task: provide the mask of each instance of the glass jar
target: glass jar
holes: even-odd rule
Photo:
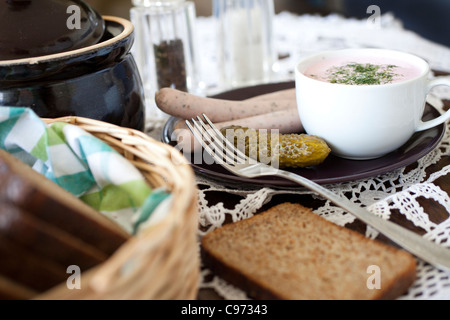
[[[195,4],[189,1],[181,0],[133,0],[133,7],[130,12],[130,18],[135,27],[135,42],[132,50],[143,80],[149,107],[147,114],[153,118],[160,118],[166,116],[154,105],[154,96],[156,91],[164,87],[169,87],[188,92],[196,92],[198,88],[195,37],[194,31],[196,15]]]
[[[216,19],[217,27],[219,79],[223,87],[238,87],[269,82],[272,76],[274,63],[276,62],[275,53],[273,46],[273,17],[275,13],[273,0],[213,0],[213,12]]]

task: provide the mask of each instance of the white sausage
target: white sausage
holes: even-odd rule
[[[303,128],[298,114],[297,109],[290,109],[288,110],[283,110],[267,114],[259,115],[251,117],[229,121],[214,123],[219,130],[233,125],[256,129],[279,130],[279,133],[285,134],[288,133],[299,133],[303,131]],[[185,124],[184,120],[180,120],[175,126],[172,138],[172,140],[177,142],[176,148],[181,151],[189,153],[196,152],[201,150],[201,146],[192,134]]]
[[[274,92],[264,94],[253,97],[245,100],[246,101],[260,101],[265,100],[278,101],[287,100],[296,101],[296,89],[294,88],[289,88],[291,89],[286,89]]]
[[[200,115],[205,114],[209,117],[212,122],[216,123],[251,117],[258,115],[273,113],[278,111],[290,109],[296,109],[296,101],[291,99],[274,101],[270,100],[262,100],[234,101],[198,96],[170,88],[163,88],[158,91],[155,96],[156,105],[164,112],[173,116],[184,119],[190,119]]]

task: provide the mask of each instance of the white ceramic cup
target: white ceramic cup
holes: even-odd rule
[[[341,50],[323,52],[306,58],[298,63],[295,70],[297,101],[299,115],[306,132],[323,138],[329,145],[335,155],[345,158],[360,160],[377,158],[395,150],[408,141],[415,132],[425,130],[441,124],[450,118],[450,111],[432,120],[425,122],[421,120],[425,107],[427,94],[434,86],[445,85],[450,86],[450,77],[439,77],[429,80],[430,67],[424,60],[416,56],[402,52],[382,49],[345,49]],[[418,75],[410,79],[399,82],[376,85],[351,85],[326,82],[311,78],[304,74],[309,67],[326,59],[335,59],[348,58],[350,63],[354,57],[371,59],[388,58],[409,63],[419,69]]]

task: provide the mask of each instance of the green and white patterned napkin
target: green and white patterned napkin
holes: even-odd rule
[[[0,148],[4,149],[32,167],[32,168],[82,200],[87,204],[118,223],[127,231],[133,234],[137,233],[142,223],[149,225],[153,216],[156,224],[166,213],[172,197],[165,190],[153,189],[146,183],[144,178],[139,171],[127,160],[107,144],[77,126],[65,123],[45,124],[30,108],[8,107],[0,107]]]

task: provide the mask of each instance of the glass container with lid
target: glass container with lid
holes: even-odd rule
[[[276,61],[275,56],[275,51],[273,45],[273,30],[274,0],[213,0],[213,12],[217,22],[218,62],[220,82],[222,87],[239,87],[259,84],[269,82],[273,74],[273,68]]]
[[[130,18],[135,27],[135,42],[133,51],[146,91],[146,99],[149,106],[148,115],[153,118],[160,118],[165,115],[154,106],[154,95],[157,90],[165,87],[169,87],[188,92],[194,92],[198,89],[195,35],[194,31],[196,15],[195,5],[192,1],[178,0],[132,0],[134,6],[130,12]]]

